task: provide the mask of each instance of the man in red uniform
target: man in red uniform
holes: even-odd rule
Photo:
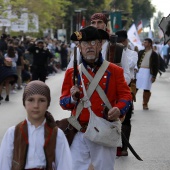
[[[112,63],[105,61],[102,57],[101,51],[102,47],[102,39],[109,39],[109,35],[106,31],[90,26],[79,31],[72,33],[71,40],[79,42],[78,46],[81,54],[82,59],[82,63],[80,67],[85,69],[92,77],[92,81],[89,81],[89,79],[83,71],[79,69],[79,73],[82,73],[82,75],[78,74],[78,84],[76,87],[73,83],[72,76],[73,78],[73,68],[67,69],[64,80],[62,88],[62,94],[60,98],[60,104],[63,109],[67,110],[71,110],[71,114],[75,115],[78,108],[79,103],[84,102],[84,106],[78,118],[78,121],[81,126],[87,127],[89,122],[90,115],[84,100],[85,95],[84,91],[90,87],[91,83],[98,73],[98,72],[103,65],[103,63],[107,62],[108,66],[102,75],[97,87],[100,87],[102,89],[111,105],[111,107],[106,114],[104,111],[106,103],[100,96],[97,88],[93,92],[90,97],[87,95],[91,104],[91,109],[97,116],[108,120],[109,121],[113,121],[124,116],[128,110],[131,104],[131,95],[130,90],[127,84],[123,75],[123,69],[116,65]],[[107,147],[96,143],[88,139],[84,135],[85,129],[78,131],[74,138],[71,146],[71,150],[73,162],[73,170],[81,170],[88,169],[91,162],[96,170],[113,170],[116,156],[116,147]],[[83,85],[86,88],[83,91]],[[75,94],[79,93],[79,95]]]

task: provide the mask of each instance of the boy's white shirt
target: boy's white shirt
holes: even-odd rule
[[[138,57],[138,53],[137,52],[127,48],[125,51],[126,51],[126,53],[128,60],[130,72],[131,78],[132,79],[136,78],[134,76],[134,70],[137,66]]]
[[[36,168],[41,168],[46,166],[46,162],[45,157],[43,146],[44,146],[44,125],[46,121],[46,119],[39,127],[35,128],[34,124],[33,126],[26,118],[28,124],[28,128],[29,144],[25,169]],[[55,170],[59,170],[63,169],[72,170],[72,160],[69,146],[66,138],[62,130],[58,128],[58,129],[55,152],[56,154],[55,162],[53,165],[54,168],[55,166]],[[15,147],[13,146],[14,136],[15,126],[13,126],[8,129],[3,138],[0,147],[0,170],[11,170],[12,162],[13,148]]]

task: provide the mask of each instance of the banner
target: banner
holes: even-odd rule
[[[110,19],[112,32],[114,32],[118,31],[122,29],[122,23],[121,16],[121,12],[117,11],[118,12],[112,12],[110,15]]]
[[[138,24],[137,29],[139,35],[142,31],[143,29],[142,19]]]
[[[11,21],[8,19],[0,19],[0,27],[4,26],[9,27],[11,26]]]
[[[26,12],[24,12],[24,8],[22,8],[21,11],[21,16],[19,17],[14,13],[12,13],[11,9],[10,9],[4,12],[8,14],[6,16],[4,19],[2,15],[0,15],[0,27],[4,26],[9,27],[9,28],[11,31],[20,32],[20,31],[27,32],[39,32],[39,20],[37,15],[32,13],[30,14],[29,14]]]
[[[138,36],[137,30],[135,24],[133,24],[129,29],[127,33],[129,41],[135,46],[136,46],[140,49],[144,49],[143,48],[139,35]]]

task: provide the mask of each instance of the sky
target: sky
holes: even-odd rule
[[[151,2],[156,8],[157,12],[160,11],[163,13],[164,13],[164,17],[167,17],[170,13],[170,9],[169,2],[170,4],[169,0],[151,0]]]
[[[169,2],[168,4],[169,0],[151,0],[152,5],[155,6],[156,10],[156,14],[155,12],[154,16],[158,16],[157,15],[158,11],[161,11],[164,15],[164,17],[167,17],[170,13]],[[151,28],[153,31],[153,21],[154,17],[151,19]],[[149,28],[148,27],[143,30],[148,31],[149,31]]]

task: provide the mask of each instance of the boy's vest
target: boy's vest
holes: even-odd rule
[[[28,131],[27,122],[26,120],[22,122],[21,122],[16,126],[14,134],[14,147],[12,165],[12,170],[24,170],[25,168],[26,161],[28,148],[29,147],[28,136]],[[44,149],[46,160],[46,170],[52,170],[52,163],[55,162],[55,156],[56,140],[58,127],[57,127],[53,125],[53,126],[47,121],[44,126],[45,138]]]

